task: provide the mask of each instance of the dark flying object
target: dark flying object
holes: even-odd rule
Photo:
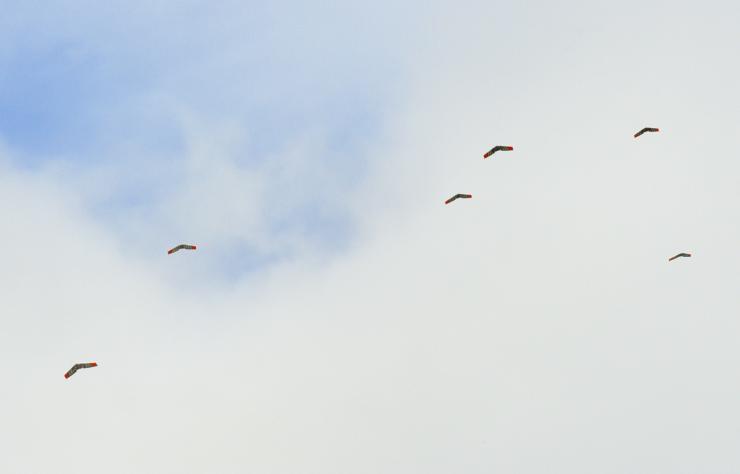
[[[66,380],[67,379],[73,375],[78,371],[76,370],[88,368],[97,367],[98,364],[96,362],[92,362],[90,363],[80,363],[73,365],[73,367],[66,372],[64,376]]]
[[[180,250],[195,250],[197,246],[193,245],[181,244],[173,248],[168,251],[168,254],[172,254]]]
[[[498,151],[512,151],[514,147],[510,146],[506,146],[498,145],[499,146],[495,146],[483,155],[484,159],[489,157]]]
[[[634,135],[634,138],[636,138],[647,132],[659,132],[659,128],[646,127],[642,129]]]
[[[668,261],[671,261],[676,259],[680,257],[689,257],[693,256],[689,253],[680,253],[668,259]]]
[[[444,204],[448,204],[458,199],[468,199],[472,198],[472,195],[468,194],[457,194],[452,197],[446,200]]]

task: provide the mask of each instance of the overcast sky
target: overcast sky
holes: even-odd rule
[[[734,2],[438,1],[315,2],[187,1],[0,1],[0,242],[4,251],[0,272],[0,472],[7,473],[297,474],[480,473],[731,473],[740,471],[740,293],[737,286],[740,263],[740,10]],[[100,365],[63,379],[73,362],[98,361]],[[484,161],[481,154],[497,143],[516,148]],[[196,243],[198,251],[165,254],[178,243]],[[443,204],[454,193],[472,193],[474,199]],[[660,127],[660,133],[631,137],[643,126]],[[678,251],[694,257],[667,262]]]

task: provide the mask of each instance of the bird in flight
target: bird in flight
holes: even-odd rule
[[[64,375],[65,379],[69,378],[73,375],[80,369],[84,369],[88,368],[97,367],[98,364],[96,362],[92,362],[90,363],[82,363],[74,364]]]
[[[196,246],[195,245],[181,244],[173,248],[169,250],[168,249],[168,254],[172,254],[180,250],[196,250]]]
[[[482,156],[485,159],[489,157],[495,153],[499,151],[512,151],[514,147],[510,146],[497,145],[492,148]]]
[[[634,133],[634,138],[637,138],[643,134],[647,132],[659,132],[659,128],[647,127],[646,127],[642,129],[635,134]]]
[[[681,257],[689,257],[693,256],[689,253],[679,253],[668,259],[669,262]]]
[[[456,194],[450,198],[445,201],[445,204],[448,204],[458,199],[468,199],[472,198],[472,195],[468,194]]]

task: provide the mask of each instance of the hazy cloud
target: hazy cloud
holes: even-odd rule
[[[208,10],[202,2],[89,4],[84,8],[59,1],[44,9],[30,3],[4,14],[0,64],[12,72],[22,59],[67,42],[98,68],[105,93],[60,103],[75,128],[95,124],[89,143],[59,143],[27,128],[1,128],[0,203],[5,260],[0,268],[4,389],[0,392],[0,469],[4,472],[298,473],[517,472],[733,472],[740,466],[737,450],[738,297],[734,287],[738,237],[737,88],[735,6],[715,1],[700,8],[679,4],[492,4],[476,2],[388,5],[256,6],[224,2]],[[65,381],[62,375],[75,361],[98,360],[101,365]],[[196,252],[167,257],[166,248],[182,240],[202,245]],[[514,145],[514,152],[483,161],[481,154],[496,143]],[[634,140],[631,135],[642,126],[660,126],[661,133]],[[474,199],[444,207],[445,197],[469,191]],[[666,263],[678,251],[693,251],[694,258]],[[49,112],[47,127],[56,131],[64,121]],[[287,119],[286,133],[262,134]],[[21,114],[24,104],[16,99],[9,114]],[[65,75],[49,65],[49,77]],[[25,90],[15,77],[11,90]]]

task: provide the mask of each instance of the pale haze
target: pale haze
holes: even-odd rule
[[[0,0],[0,313],[0,472],[12,474],[166,474],[731,473],[740,471],[740,164],[740,9],[735,2],[477,2],[28,1]],[[100,365],[63,378],[73,363],[90,361]],[[515,150],[481,158],[492,145],[513,145]],[[166,252],[179,243],[196,244],[197,251]],[[474,198],[443,205],[455,193],[471,193]],[[631,136],[648,125],[661,132]],[[667,262],[681,251],[694,256]]]

